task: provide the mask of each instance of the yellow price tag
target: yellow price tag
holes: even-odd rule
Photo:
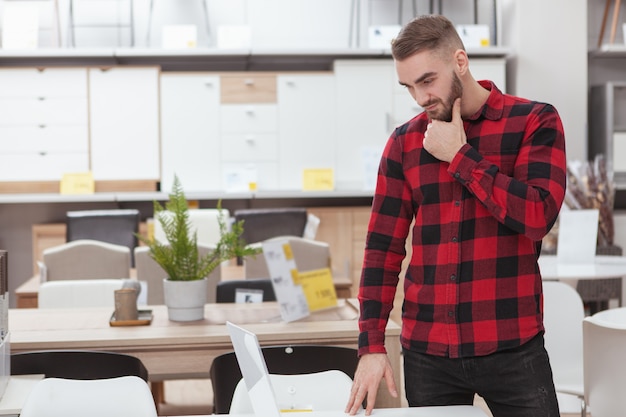
[[[318,190],[334,190],[334,172],[332,168],[328,168],[326,169],[305,169],[303,173],[303,190],[307,191]]]
[[[324,268],[315,270],[298,273],[300,283],[308,303],[310,312],[326,308],[337,306],[337,298],[334,284],[331,272],[329,268]]]
[[[292,260],[293,258],[293,253],[291,247],[289,243],[286,243],[282,246],[286,261],[287,260]]]
[[[63,175],[60,184],[60,194],[93,194],[95,191],[95,182],[91,172],[85,172],[83,173],[67,173]]]

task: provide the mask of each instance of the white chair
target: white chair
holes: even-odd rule
[[[270,379],[278,405],[282,410],[343,411],[349,398],[352,383],[352,379],[342,371],[333,370],[314,373],[287,375],[270,374]],[[243,378],[236,386],[230,408],[230,414],[250,414],[254,413]]]
[[[38,293],[38,308],[71,308],[94,307],[110,307],[113,309],[115,305],[114,298],[114,291],[123,288],[125,279],[94,279],[92,280],[68,280],[48,281],[41,283]]]
[[[219,216],[220,210],[216,209],[188,209],[189,219],[191,226],[191,231],[197,233],[197,243],[210,246],[215,245],[219,242],[221,234],[218,220]],[[154,238],[158,241],[165,243],[167,242],[165,234],[157,217],[154,222]],[[225,225],[230,225],[230,215],[228,209],[221,209]],[[168,215],[169,212],[165,211],[160,215]]]
[[[299,271],[307,271],[324,268],[330,268],[331,264],[330,253],[330,248],[328,243],[295,236],[281,236],[268,239],[266,241],[273,241],[282,239],[286,239],[290,245],[296,265]],[[270,276],[264,256],[260,253],[254,257],[248,257],[244,259],[244,269],[246,279],[265,278],[269,278]],[[263,243],[258,243],[250,246],[259,246]]]
[[[561,412],[579,412],[582,408],[583,388],[583,346],[582,323],[585,315],[583,302],[580,296],[573,287],[565,283],[557,281],[543,281],[545,342],[545,346],[550,358],[554,381]]]
[[[45,280],[99,279],[126,278],[130,277],[131,259],[130,251],[128,247],[95,240],[82,239],[45,249],[42,256],[45,267]]]
[[[593,417],[612,417],[624,415],[626,408],[626,361],[623,356],[626,351],[626,315],[623,309],[615,309],[622,313],[613,315],[607,310],[585,318],[583,322],[584,382],[584,397],[587,410],[583,410],[583,417],[590,409]]]
[[[89,380],[82,380],[55,378],[45,378],[36,384],[27,399],[20,414],[21,417],[81,417],[85,416],[96,417],[156,417],[157,413],[153,398],[147,383],[137,376],[123,376],[123,377]]]
[[[159,305],[164,304],[163,285],[163,281],[167,276],[166,272],[151,258],[148,247],[144,246],[139,246],[134,249],[136,272],[136,276],[139,281],[145,281],[147,285],[147,305]],[[207,303],[214,303],[216,299],[216,290],[217,284],[221,279],[221,268],[217,267],[208,277],[207,298]],[[200,257],[214,250],[215,246],[206,245],[198,243]]]

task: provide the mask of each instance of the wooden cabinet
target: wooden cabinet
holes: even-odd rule
[[[161,179],[161,189],[165,191],[171,190],[174,174],[178,176],[186,192],[201,191],[212,191],[221,189],[221,166],[219,118],[220,104],[220,77],[215,74],[201,72],[199,73],[163,73],[160,78],[161,92],[161,158],[162,162]]]
[[[303,185],[303,170],[307,168],[333,168],[336,172],[336,145],[338,141],[335,132],[336,109],[335,102],[335,81],[332,73],[321,73],[319,74],[280,74],[278,78],[279,175],[279,188],[285,190],[301,190]]]
[[[87,84],[87,71],[83,68],[45,68],[0,69],[0,181],[59,181],[65,172],[82,172],[89,170],[88,143]]]
[[[112,68],[90,68],[89,73],[90,116],[91,128],[91,167],[95,180],[160,180],[159,97],[159,75],[160,71],[158,67],[116,67]]]

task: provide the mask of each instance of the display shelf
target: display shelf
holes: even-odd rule
[[[348,48],[326,49],[230,49],[206,48],[174,49],[145,48],[44,48],[32,50],[0,50],[0,65],[9,66],[59,66],[82,65],[104,66],[121,65],[159,65],[164,71],[189,70],[240,71],[273,69],[280,68],[284,70],[328,70],[332,68],[332,63],[338,59],[391,59],[390,51],[385,49]],[[491,57],[508,57],[511,52],[507,47],[486,47],[484,48],[468,48],[467,52],[470,57],[482,58]]]

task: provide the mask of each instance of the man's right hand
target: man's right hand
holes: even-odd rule
[[[369,417],[374,407],[377,393],[381,380],[384,378],[390,394],[395,398],[398,396],[391,364],[387,355],[383,353],[373,353],[363,355],[360,359],[355,375],[350,395],[349,401],[344,412],[355,415],[358,411],[364,400],[367,400],[365,415]]]

